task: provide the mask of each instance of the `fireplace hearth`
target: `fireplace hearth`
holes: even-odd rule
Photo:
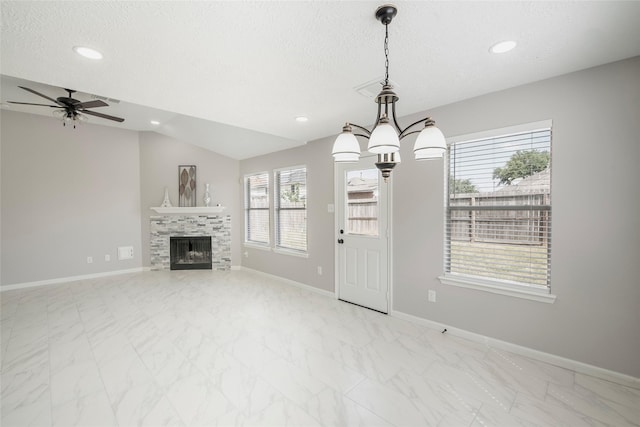
[[[170,237],[170,270],[212,269],[212,261],[211,236],[189,236],[187,237]]]

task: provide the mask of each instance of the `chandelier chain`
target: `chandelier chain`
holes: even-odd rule
[[[388,24],[385,24],[385,38],[384,42],[385,64],[385,85],[389,85],[389,57],[388,36]]]

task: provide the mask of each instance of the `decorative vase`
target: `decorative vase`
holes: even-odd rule
[[[211,206],[210,205],[211,199],[209,189],[209,183],[205,184],[205,190],[203,198],[204,204],[207,207]]]
[[[164,199],[161,205],[161,207],[172,207],[172,205],[169,199],[168,187],[165,187],[164,195]]]

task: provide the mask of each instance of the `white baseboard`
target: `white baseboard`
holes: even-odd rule
[[[446,333],[491,347],[499,349],[564,368],[580,373],[629,387],[640,389],[640,378],[634,377],[552,354],[492,338],[465,330],[456,328],[443,324],[401,312],[391,310],[389,315],[434,329],[441,331],[447,329]]]
[[[68,282],[98,278],[118,275],[141,272],[150,270],[150,267],[139,267],[137,268],[129,269],[82,275],[52,279],[7,285],[0,286],[0,292],[12,290],[21,289],[40,286],[51,285]]]
[[[286,284],[308,290],[315,293],[335,299],[335,295],[333,292],[321,289],[299,282],[281,277],[281,276],[274,275],[257,270],[242,266],[241,265],[241,270],[253,273],[281,281]]]

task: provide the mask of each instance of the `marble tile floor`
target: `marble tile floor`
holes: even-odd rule
[[[4,292],[1,297],[1,426],[487,426],[619,426],[640,425],[640,390],[629,388],[481,345],[324,296],[246,271],[217,272],[192,271],[184,272],[147,272]]]

